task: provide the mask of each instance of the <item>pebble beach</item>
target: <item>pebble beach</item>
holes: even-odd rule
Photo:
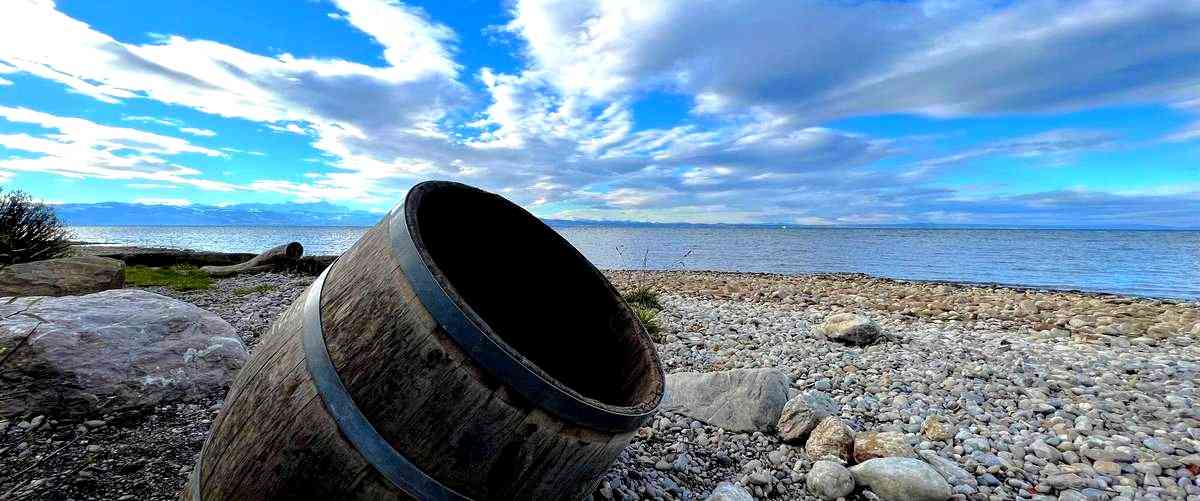
[[[699,272],[609,271],[607,276],[622,291],[645,287],[660,294],[658,349],[668,374],[772,368],[787,377],[787,397],[818,399],[849,433],[847,439],[887,436],[897,454],[920,460],[937,470],[956,499],[1200,499],[1200,408],[1196,387],[1200,361],[1200,307],[1194,302],[1072,292],[1027,290],[1004,287],[897,281],[860,275],[779,275]],[[208,401],[166,405],[138,414],[92,416],[82,423],[50,415],[0,424],[0,499],[174,499],[183,485],[222,399],[216,394]],[[827,481],[803,442],[786,441],[777,430],[733,431],[665,409],[641,429],[607,474],[593,499],[707,499],[720,486],[761,499],[821,499],[809,484]],[[212,311],[231,324],[251,352],[274,318],[304,290],[312,276],[262,273],[218,280],[211,289],[187,292],[148,288]],[[852,347],[820,336],[816,326],[840,312],[868,316],[884,333],[878,343]],[[859,486],[846,499],[877,499],[878,494]]]

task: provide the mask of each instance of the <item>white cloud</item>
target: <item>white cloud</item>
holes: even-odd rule
[[[182,127],[178,129],[185,133],[197,136],[206,137],[212,137],[218,134],[214,131],[207,129],[188,127]]]
[[[126,121],[132,121],[155,124],[174,128],[184,133],[197,136],[206,137],[213,137],[218,134],[213,130],[184,126],[186,125],[181,121],[173,118],[146,116],[135,115],[133,116],[124,116],[122,119]]]
[[[134,189],[152,190],[165,189],[177,189],[180,187],[176,185],[167,184],[149,183],[131,183],[126,185],[126,187]]]
[[[189,185],[208,190],[233,190],[234,186],[201,178],[199,170],[169,161],[169,157],[191,154],[213,157],[223,156],[221,152],[192,144],[182,139],[128,128],[108,126],[78,118],[57,116],[24,108],[0,106],[0,119],[14,123],[30,124],[52,131],[37,135],[24,133],[0,134],[0,147],[25,153],[25,155],[0,158],[0,170],[50,173],[67,177],[159,181]]]
[[[175,128],[179,128],[183,125],[180,121],[172,118],[158,117],[139,115],[134,115],[132,116],[123,116],[121,120],[156,124]]]
[[[993,2],[806,2],[708,3],[701,7],[681,0],[519,0],[513,9],[514,20],[506,27],[525,41],[527,53],[536,68],[565,93],[605,98],[648,89],[666,89],[694,96],[700,112],[730,112],[757,106],[819,122],[835,117],[906,112],[938,116],[1074,109],[1098,105],[1195,99],[1200,78],[1200,38],[1193,36],[1200,22],[1200,2],[1169,0],[1130,2],[1099,0],[1065,3],[1038,0],[997,5]]]
[[[1196,121],[1166,136],[1165,139],[1168,142],[1186,142],[1200,140],[1200,121]]]
[[[455,79],[459,67],[451,58],[453,34],[447,27],[428,21],[420,11],[391,2],[372,0],[349,0],[336,2],[348,22],[382,44],[387,65],[380,67],[333,59],[298,58],[288,54],[270,58],[216,42],[167,36],[145,45],[123,43],[57,11],[49,3],[19,0],[6,4],[4,16],[0,16],[0,62],[16,70],[57,81],[69,88],[108,103],[141,98],[190,107],[214,115],[252,120],[293,132],[320,134],[313,145],[344,158],[334,164],[377,180],[405,177],[410,170],[395,167],[384,173],[362,172],[379,165],[394,167],[410,164],[409,159],[393,155],[382,157],[368,147],[369,138],[385,136],[398,141],[422,140],[437,130],[436,122],[465,97],[465,89]],[[371,191],[377,188],[355,182],[354,189]],[[326,178],[329,183],[344,181],[352,176]],[[336,193],[350,197],[352,192],[342,188]],[[352,147],[346,141],[362,141]]]
[[[1200,23],[1200,3],[1154,0],[1129,4],[1095,0],[1074,3],[1028,2],[793,2],[692,4],[675,0],[517,1],[507,31],[523,41],[526,66],[507,74],[488,69],[465,77],[455,58],[455,34],[417,9],[385,0],[338,0],[330,17],[374,39],[382,48],[382,64],[254,53],[218,42],[163,35],[144,45],[120,42],[39,2],[13,0],[0,18],[0,73],[22,72],[59,82],[72,90],[109,103],[145,99],[251,122],[310,141],[327,168],[296,180],[258,179],[241,186],[205,180],[201,171],[174,163],[174,155],[263,155],[247,147],[207,149],[177,138],[169,143],[127,141],[132,129],[112,132],[98,152],[83,147],[104,129],[86,127],[54,134],[0,136],[5,147],[41,156],[0,159],[3,171],[36,170],[67,175],[276,192],[304,201],[348,200],[391,205],[413,182],[432,177],[462,179],[546,210],[581,217],[611,215],[649,219],[751,221],[763,219],[826,222],[866,221],[918,207],[925,217],[951,218],[968,211],[953,205],[957,192],[924,186],[925,178],[876,172],[875,161],[903,153],[905,145],[821,125],[836,117],[898,113],[944,116],[1065,110],[1124,103],[1173,102],[1180,106],[1200,98],[1200,39],[1189,36]],[[927,169],[993,154],[1042,163],[1057,163],[1085,150],[1111,147],[1112,138],[1053,132],[1009,144],[989,144],[927,160]],[[671,126],[639,130],[634,111],[649,91],[689,96],[696,113]],[[175,119],[159,117],[126,117],[212,137]],[[475,97],[460,78],[479,78],[485,94]]]
[[[394,68],[402,68],[415,74],[437,73],[451,78],[457,75],[458,66],[453,60],[448,45],[455,40],[455,35],[448,27],[432,22],[418,10],[393,0],[333,0],[344,13],[343,17],[353,26],[372,37],[384,47],[384,59]]]
[[[915,178],[927,176],[939,169],[947,167],[962,165],[978,159],[999,156],[1026,160],[1035,165],[1060,166],[1070,163],[1079,155],[1088,152],[1102,151],[1116,147],[1117,137],[1113,134],[1105,131],[1070,129],[1056,129],[1036,134],[994,141],[972,148],[967,148],[952,154],[923,160],[913,169],[905,173],[904,177]]]

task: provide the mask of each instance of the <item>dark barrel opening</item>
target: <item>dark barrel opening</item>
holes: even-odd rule
[[[608,405],[644,409],[657,404],[663,383],[655,349],[635,318],[603,275],[560,235],[525,210],[499,196],[457,183],[430,182],[417,185],[406,199],[405,213],[415,215],[415,225],[409,229],[432,272],[459,305],[470,309],[482,320],[484,333],[498,339],[549,378],[583,396]]]
[[[284,253],[288,259],[295,260],[300,258],[303,254],[303,246],[298,242],[291,242],[285,245]]]

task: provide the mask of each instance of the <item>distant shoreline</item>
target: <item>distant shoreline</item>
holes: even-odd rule
[[[546,224],[555,227],[680,228],[780,229],[795,230],[925,230],[948,231],[1082,231],[1109,232],[1200,232],[1200,227],[1082,227],[1060,226],[1012,226],[930,225],[801,225],[781,223],[703,223],[576,220],[542,219]],[[318,228],[370,228],[374,224],[279,224],[270,222],[225,224],[75,224],[67,221],[67,227],[97,228],[108,227],[153,228],[251,228],[271,227]]]
[[[1185,304],[1194,303],[1200,307],[1200,298],[1179,298],[1085,290],[1076,288],[1013,284],[994,282],[979,282],[963,280],[933,280],[890,277],[858,272],[775,273],[767,272],[683,269],[601,268],[604,272],[629,273],[665,273],[698,274],[737,277],[757,277],[780,280],[796,278],[821,278],[825,277],[855,279],[876,280],[901,285],[939,285],[986,290],[1001,290],[1019,293],[1066,293],[1095,298],[1131,299],[1160,301],[1171,304]],[[152,253],[177,252],[184,261],[190,256],[202,256],[193,263],[198,266],[216,263],[230,263],[254,254],[250,253],[197,251],[193,249],[115,245],[101,243],[73,242],[74,249],[84,254],[123,258],[118,256]],[[330,262],[338,255],[305,255],[307,259]],[[313,274],[319,273],[323,268],[312,268],[309,272]]]

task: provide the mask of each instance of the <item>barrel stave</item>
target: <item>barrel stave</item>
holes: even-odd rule
[[[420,306],[420,301],[391,252],[386,226],[382,224],[372,230],[330,270],[322,296],[326,341],[334,364],[357,405],[389,443],[431,477],[475,499],[567,499],[579,485],[594,487],[598,476],[629,439],[628,435],[614,445],[613,437],[563,423],[507,389],[473,363]],[[565,476],[544,484],[528,483],[524,479],[539,478],[532,470],[555,467],[532,459],[547,457],[572,461],[559,467]],[[374,263],[369,268],[348,263]]]
[[[542,402],[527,399],[501,380],[505,375],[477,365],[473,346],[459,346],[436,321],[410,283],[394,247],[393,218],[405,218],[403,209],[384,218],[334,263],[325,275],[319,302],[325,344],[334,367],[355,405],[379,433],[399,453],[432,479],[472,499],[578,499],[594,491],[603,473],[633,436],[633,430],[615,432],[588,428],[542,409]],[[199,490],[206,501],[234,499],[410,499],[381,475],[344,437],[313,383],[304,353],[304,300],[302,296],[276,320],[235,381],[216,419],[198,465]],[[578,327],[580,332],[562,332],[600,351],[575,354],[564,348],[561,357],[587,356],[580,393],[601,391],[596,398],[627,398],[641,416],[661,397],[662,372],[648,338],[624,344],[596,344],[596,335],[645,336],[628,330],[637,323],[626,308],[619,307]],[[558,351],[557,345],[534,346],[539,363],[549,363],[545,373],[539,364],[533,370],[547,378],[570,362],[545,357]],[[626,402],[604,404],[567,389],[569,381],[548,383],[606,414]],[[608,292],[593,288],[579,300],[611,300]],[[571,268],[572,280],[604,279]],[[520,320],[508,314],[502,320],[510,335]],[[514,339],[527,348],[531,338],[518,331]],[[620,358],[618,365],[597,365],[598,359]],[[520,273],[507,269],[497,276],[519,279]],[[472,311],[465,311],[466,319],[481,321]],[[524,363],[532,363],[517,352],[513,354]],[[191,500],[190,486],[181,497]]]

